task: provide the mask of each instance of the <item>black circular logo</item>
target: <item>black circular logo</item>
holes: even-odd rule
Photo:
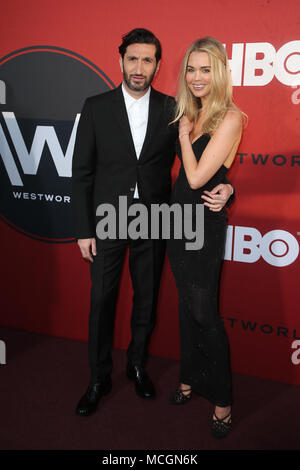
[[[35,46],[15,51],[0,59],[0,188],[1,193],[0,204],[0,216],[2,220],[25,235],[44,241],[60,243],[73,241],[73,224],[71,202],[71,173],[73,152],[78,122],[84,101],[87,97],[107,91],[115,87],[112,81],[96,66],[85,58],[69,50],[50,46]]]

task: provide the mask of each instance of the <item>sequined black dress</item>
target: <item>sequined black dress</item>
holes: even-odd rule
[[[168,255],[178,291],[179,301],[180,342],[181,346],[180,369],[179,382],[191,385],[193,391],[208,399],[217,406],[229,406],[232,402],[232,391],[229,352],[227,336],[223,323],[218,314],[218,295],[221,265],[223,258],[227,220],[225,207],[219,212],[212,212],[204,205],[204,244],[201,250],[186,250],[185,243],[191,240],[171,238],[167,244]],[[193,204],[193,217],[195,213],[195,205],[205,202],[200,198],[204,190],[211,190],[218,184],[226,180],[227,167],[222,166],[212,178],[201,188],[194,190],[190,188],[185,173],[183,163],[173,189],[171,203],[188,204]],[[210,139],[210,135],[204,134],[193,143],[193,149],[198,162]],[[178,155],[181,160],[180,146],[178,144]],[[171,225],[171,235],[174,229]]]

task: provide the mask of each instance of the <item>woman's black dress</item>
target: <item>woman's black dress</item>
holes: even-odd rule
[[[218,212],[212,212],[204,205],[204,244],[201,250],[186,250],[185,243],[190,241],[185,238],[179,239],[172,237],[173,229],[171,225],[171,238],[167,244],[168,254],[172,271],[178,288],[181,354],[180,363],[180,382],[191,386],[193,391],[208,399],[217,406],[229,406],[232,402],[232,391],[229,352],[227,336],[223,323],[218,314],[218,296],[220,272],[224,251],[227,220],[225,208]],[[226,176],[227,168],[223,165],[211,179],[202,187],[195,190],[190,188],[182,162],[179,174],[174,186],[170,203],[193,204],[193,220],[195,216],[195,205],[205,202],[201,197],[204,190],[212,190],[218,183],[223,183]],[[209,134],[203,134],[192,144],[193,150],[198,161],[210,139]],[[180,146],[178,146],[178,156],[182,160]]]

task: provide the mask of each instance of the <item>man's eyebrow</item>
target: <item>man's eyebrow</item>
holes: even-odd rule
[[[148,60],[152,61],[155,59],[149,56],[145,56],[141,58],[144,60]],[[138,59],[138,57],[133,55],[128,55],[128,59]]]

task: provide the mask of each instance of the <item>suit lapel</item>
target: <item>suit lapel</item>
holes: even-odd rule
[[[131,131],[124,99],[122,90],[121,85],[115,89],[114,103],[113,110],[116,116],[116,120],[120,126],[123,133],[127,142],[130,153],[133,158],[137,160],[134,144],[132,137]]]
[[[137,161],[137,158],[131,132],[126,108],[122,90],[121,85],[115,89],[114,105],[113,109],[118,123],[119,124],[126,139],[131,156]],[[161,104],[159,98],[159,94],[152,87],[151,89],[149,103],[149,111],[147,127],[146,133],[142,149],[140,155],[139,160],[141,160],[145,154],[149,145],[150,145],[155,136],[155,130],[158,123],[161,112]]]
[[[148,146],[152,143],[155,136],[155,130],[159,120],[160,115],[162,110],[161,105],[158,94],[153,88],[151,88],[149,104],[149,111],[147,127],[146,133],[142,149],[140,154],[139,161],[143,158],[147,150]]]

